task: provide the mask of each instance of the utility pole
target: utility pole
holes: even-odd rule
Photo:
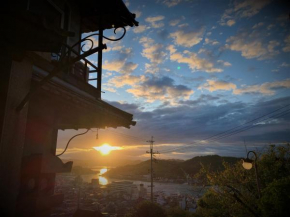
[[[153,181],[153,160],[154,160],[153,158],[154,154],[160,154],[157,152],[153,152],[153,145],[155,141],[153,141],[153,136],[151,136],[151,140],[150,140],[146,142],[150,143],[150,151],[147,151],[145,152],[150,154],[151,161],[150,163],[151,167],[150,171],[151,169],[151,187],[150,185],[151,189],[151,202],[153,202],[153,186],[154,188]]]

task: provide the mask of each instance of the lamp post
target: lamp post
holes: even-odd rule
[[[259,177],[258,174],[258,170],[256,162],[257,158],[258,158],[256,152],[252,151],[250,151],[247,153],[247,157],[246,159],[242,159],[242,164],[244,168],[244,169],[249,170],[253,167],[253,163],[254,164],[256,179],[258,191],[258,195],[260,199],[261,198],[260,183]],[[249,154],[252,153],[253,153],[255,157],[255,159],[253,160],[249,158]]]

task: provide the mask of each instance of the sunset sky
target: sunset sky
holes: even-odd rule
[[[290,28],[289,8],[284,1],[258,0],[223,1],[209,0],[130,0],[125,2],[129,10],[137,15],[136,19],[139,23],[139,27],[127,28],[127,34],[120,42],[105,42],[108,48],[103,54],[103,100],[134,115],[137,125],[129,129],[107,129],[98,131],[98,140],[94,131],[72,140],[69,151],[62,157],[69,159],[86,159],[105,158],[92,148],[106,143],[123,149],[114,150],[107,156],[116,159],[135,159],[144,160],[150,157],[144,153],[150,148],[146,140],[154,136],[156,151],[162,152],[157,158],[171,158],[188,159],[198,155],[217,154],[223,156],[245,156],[244,140],[248,150],[260,150],[270,144],[289,141],[290,129],[290,106],[286,107],[290,102]],[[262,120],[243,125],[247,130],[240,133],[224,134],[224,137],[209,137],[253,120],[271,112],[272,118],[266,116]],[[59,131],[58,146],[60,150],[73,135],[85,130]],[[105,30],[104,35],[113,37],[113,30]],[[98,56],[92,55],[89,59],[96,63]]]

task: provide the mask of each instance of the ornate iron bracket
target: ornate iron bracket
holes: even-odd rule
[[[91,44],[90,48],[86,51],[83,50],[83,48],[85,45],[86,44],[81,45],[81,51],[83,52],[87,52],[87,51],[92,49],[94,46],[94,41],[89,37],[96,36],[100,36],[100,33],[94,33],[92,34],[87,36],[73,45],[72,48],[73,48],[78,45],[86,41],[89,41]],[[116,32],[116,30],[121,28],[122,30],[123,28],[123,32],[122,35],[118,38],[114,39],[107,37],[103,35],[102,34],[102,38],[106,39],[110,41],[118,41],[122,39],[126,34],[126,28],[124,27],[118,27],[114,29],[114,34],[118,34]]]

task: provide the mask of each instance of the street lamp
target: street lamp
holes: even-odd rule
[[[260,199],[261,198],[260,183],[259,177],[258,174],[258,170],[256,162],[257,158],[258,158],[256,152],[252,151],[250,151],[247,153],[247,157],[246,159],[242,159],[242,164],[244,168],[244,169],[249,170],[253,167],[253,163],[254,164],[256,179],[258,191],[258,195]],[[255,157],[255,159],[253,160],[249,158],[249,154],[252,153],[253,153]]]

